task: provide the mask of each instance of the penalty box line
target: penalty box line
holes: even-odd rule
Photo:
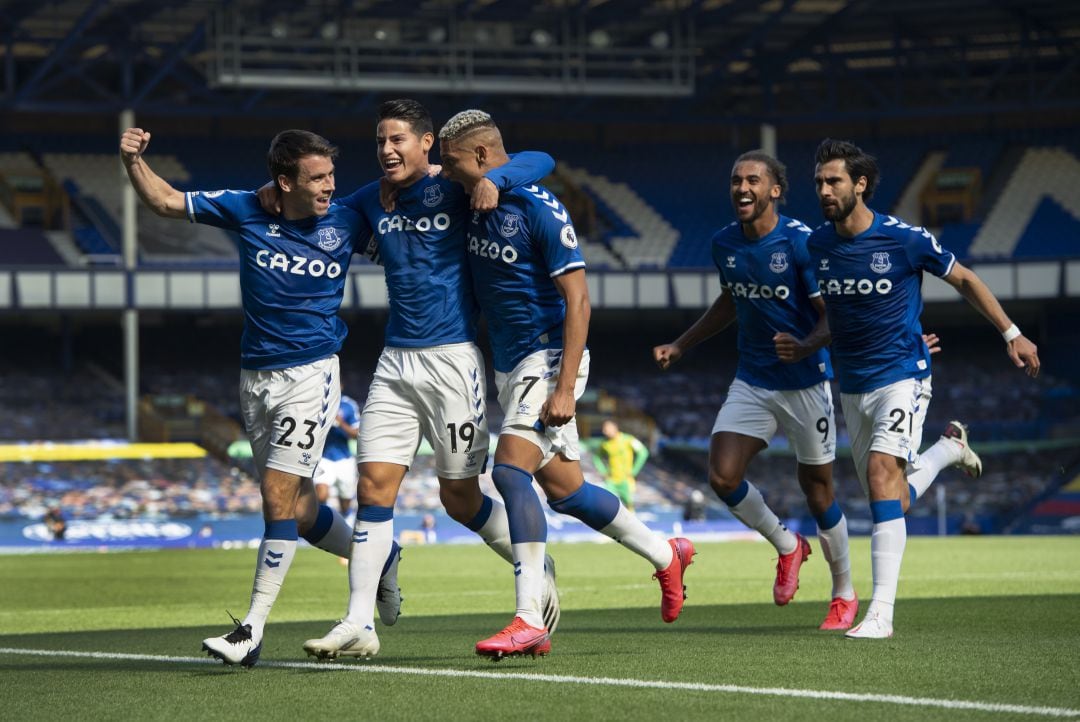
[[[563,684],[751,695],[848,702],[864,702],[918,707],[1071,718],[1080,716],[1080,709],[1076,709],[904,696],[898,695],[839,692],[654,680],[539,674],[512,672],[418,668],[359,663],[264,661],[258,666],[268,668],[394,674],[418,676],[524,681],[536,683]],[[177,664],[221,664],[220,660],[209,658],[63,650],[27,649],[0,647],[0,655],[76,658],[99,660],[137,661]]]

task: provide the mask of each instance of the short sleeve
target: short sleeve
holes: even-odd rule
[[[510,155],[510,162],[486,172],[485,177],[492,181],[500,191],[507,191],[520,187],[538,184],[554,170],[555,166],[554,159],[546,153],[535,151],[526,151]]]
[[[939,277],[945,277],[950,273],[956,261],[955,255],[942,247],[934,235],[929,231],[921,227],[912,227],[910,231],[904,245],[910,263],[915,269],[927,271]]]
[[[711,241],[712,257],[715,266],[718,272],[722,288],[726,289],[730,287],[730,282],[726,277],[724,273],[724,267],[729,249],[724,242],[724,231],[722,230],[713,234]]]
[[[821,295],[808,248],[809,230],[805,233],[801,233],[792,240],[794,261],[799,276],[808,292],[807,297],[814,298]]]
[[[584,267],[585,263],[574,227],[567,211],[551,192],[541,188],[538,193],[529,193],[533,197],[528,203],[528,211],[530,215],[530,232],[533,241],[539,248],[544,259],[549,275],[553,277]]]
[[[251,191],[217,190],[215,191],[193,191],[185,193],[185,201],[187,216],[191,222],[235,230],[247,219],[261,210],[255,193]]]

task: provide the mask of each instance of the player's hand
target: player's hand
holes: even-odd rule
[[[653,352],[653,356],[655,361],[661,370],[666,370],[680,359],[682,355],[682,350],[677,344],[664,344],[654,347]]]
[[[802,340],[795,337],[785,332],[779,332],[774,335],[773,340],[778,358],[785,363],[795,363],[809,356],[812,351],[811,347],[804,344]]]
[[[439,176],[442,171],[442,166],[438,164],[429,164],[427,174],[428,178],[433,178]]]
[[[261,206],[266,213],[273,215],[281,215],[283,209],[280,188],[273,182],[268,182],[257,191],[257,197]]]
[[[572,420],[576,411],[576,401],[572,391],[561,391],[557,389],[544,403],[539,414],[540,421],[547,427],[560,427]]]
[[[939,336],[933,333],[925,334],[922,335],[923,340],[927,347],[930,354],[932,355],[941,351]]]
[[[1037,354],[1037,346],[1024,336],[1022,335],[1007,343],[1007,353],[1017,367],[1024,368],[1027,375],[1033,378],[1038,376],[1040,369],[1040,361]]]
[[[383,176],[379,181],[379,199],[381,207],[387,212],[391,212],[395,209],[398,196],[398,189]]]
[[[482,212],[488,212],[493,210],[498,206],[499,198],[499,191],[493,182],[487,178],[483,178],[476,183],[471,192],[471,209]]]
[[[122,159],[125,165],[130,165],[139,159],[147,147],[151,137],[150,133],[139,128],[129,128],[123,132],[120,141],[120,151]]]

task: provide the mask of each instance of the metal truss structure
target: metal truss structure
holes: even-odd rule
[[[777,123],[1011,112],[1045,113],[1080,109],[1080,14],[1074,0],[480,0],[326,0],[307,2],[272,0],[3,0],[0,4],[0,107],[4,112],[115,113],[128,107],[142,113],[221,115],[348,115],[369,110],[385,94],[430,96],[458,106],[502,103],[514,117],[545,121],[587,116],[594,121],[696,120]]]

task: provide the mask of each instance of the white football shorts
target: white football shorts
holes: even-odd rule
[[[809,465],[822,465],[834,461],[836,435],[834,409],[831,387],[827,380],[804,389],[790,390],[771,390],[750,385],[740,379],[735,379],[717,416],[712,433],[730,432],[758,438],[768,444],[779,428],[783,430],[796,454],[799,463]]]
[[[482,355],[475,343],[460,343],[422,348],[386,347],[381,354],[361,417],[357,462],[384,462],[411,466],[422,438],[427,438],[434,450],[436,474],[441,478],[460,479],[476,476],[484,470],[488,453],[489,437],[486,415],[486,370]]]
[[[538,350],[522,359],[511,373],[495,372],[499,403],[505,414],[501,433],[520,437],[538,446],[543,454],[541,469],[559,453],[569,460],[580,460],[579,437],[576,418],[561,427],[546,427],[540,423],[539,414],[544,403],[555,389],[561,366],[562,350]],[[590,365],[590,355],[587,349],[583,353],[574,388],[575,399],[579,399],[586,389]]]
[[[336,460],[322,459],[317,467],[313,480],[314,485],[324,485],[329,487],[332,495],[341,500],[352,500],[356,498],[356,491],[358,479],[357,463],[354,456]]]
[[[857,473],[864,490],[868,493],[867,468],[869,453],[875,451],[903,459],[910,464],[917,466],[925,419],[932,394],[931,377],[923,379],[905,379],[873,391],[861,394],[841,394],[841,401]]]
[[[282,369],[266,370],[241,369],[240,390],[240,409],[251,444],[253,456],[260,474],[267,468],[311,478],[321,458],[327,433],[333,424],[340,397],[339,363],[338,356],[334,355],[311,363]]]

